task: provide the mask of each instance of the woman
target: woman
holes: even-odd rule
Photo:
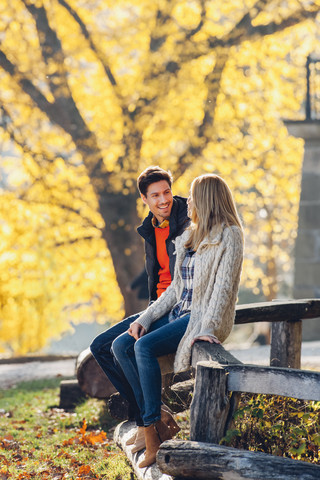
[[[222,343],[232,330],[243,256],[243,235],[241,225],[230,189],[222,178],[213,174],[206,174],[196,178],[192,183],[190,195],[188,199],[188,214],[191,219],[191,225],[176,241],[176,260],[174,280],[164,293],[130,326],[129,330],[114,340],[112,348],[113,353],[133,390],[143,421],[144,427],[138,427],[134,451],[146,447],[145,457],[138,467],[148,466],[155,462],[157,450],[163,441],[172,438],[173,432],[161,406],[161,373],[157,357],[176,352],[173,370],[177,373],[189,369],[191,358],[191,349],[195,341],[201,340],[213,343]]]

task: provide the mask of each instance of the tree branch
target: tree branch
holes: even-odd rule
[[[220,39],[212,38],[214,37],[209,38],[208,43],[210,48],[214,49],[220,46],[229,47],[239,45],[243,42],[249,40],[255,40],[259,38],[277,33],[300,23],[305,20],[316,17],[320,10],[320,6],[314,6],[314,10],[306,10],[302,8],[292,14],[291,16],[284,19],[280,23],[272,22],[266,25],[261,25],[253,26],[251,22],[252,18],[248,12],[239,23],[232,30],[229,34]]]
[[[63,91],[62,88],[68,88],[67,75],[64,66],[64,57],[60,41],[57,36],[56,32],[50,28],[46,12],[44,7],[39,7],[27,0],[22,0],[26,8],[35,20],[40,46],[41,46],[42,56],[46,65],[53,61],[57,67],[54,72],[49,71],[47,74],[50,89],[56,100],[63,95]],[[42,35],[38,35],[40,31]]]
[[[8,120],[12,120],[9,113],[3,105],[0,108],[2,112],[2,121],[0,121],[0,126],[8,133],[10,138],[15,144],[19,146],[24,153],[29,155],[33,158],[34,162],[40,166],[43,171],[44,175],[40,177],[36,177],[28,172],[33,180],[32,185],[41,184],[46,190],[50,190],[51,187],[46,184],[46,174],[50,171],[44,167],[43,159],[52,164],[58,156],[63,157],[57,153],[54,157],[47,152],[34,152],[27,144],[20,131],[20,138],[18,138],[17,131],[15,131],[11,128]],[[18,198],[29,203],[47,204],[60,208],[76,215],[86,222],[85,227],[92,227],[97,228],[90,218],[84,216],[82,212],[78,209],[74,209],[69,205],[63,204],[60,200],[58,204],[54,201],[46,202],[36,201],[33,199],[28,198],[29,189],[20,194]],[[77,191],[68,184],[68,192],[72,194],[72,191]]]
[[[214,68],[205,78],[205,83],[207,86],[207,94],[204,106],[204,115],[201,124],[197,127],[197,131],[194,136],[196,139],[196,146],[192,142],[188,148],[178,159],[177,164],[178,166],[176,174],[182,175],[194,162],[195,157],[200,157],[204,149],[205,149],[212,138],[212,132],[207,130],[214,124],[214,120],[216,109],[217,100],[221,85],[221,78],[228,59],[228,49],[218,49],[217,54],[217,59]]]
[[[63,8],[64,7],[77,23],[79,26],[84,37],[88,42],[92,50],[95,54],[102,65],[111,85],[116,88],[117,86],[117,82],[112,72],[108,62],[104,54],[97,46],[94,42],[91,35],[86,26],[76,11],[64,0],[57,0]],[[117,96],[121,96],[120,95],[118,88],[116,90]]]
[[[37,27],[38,37],[41,48],[42,56],[46,65],[50,64],[54,60],[56,66],[55,71],[51,74],[52,64],[48,76],[50,89],[55,99],[54,103],[50,104],[51,108],[47,110],[43,110],[39,104],[36,96],[31,97],[35,102],[49,117],[52,122],[57,124],[72,136],[73,140],[78,137],[85,139],[93,135],[88,129],[75,103],[69,87],[67,74],[64,63],[64,55],[61,43],[56,33],[50,26],[46,10],[43,6],[37,7],[28,0],[22,0],[29,12],[34,18]]]
[[[187,39],[185,40],[189,40],[201,30],[203,26],[206,19],[206,12],[207,14],[206,7],[206,0],[202,0],[200,1],[201,7],[201,11],[200,20],[198,24],[195,28],[188,32],[185,38]]]
[[[51,111],[53,108],[53,104],[51,104],[37,87],[25,76],[18,70],[17,66],[10,61],[2,50],[0,50],[0,65],[17,83],[26,94],[34,101],[41,111],[45,113]]]
[[[76,243],[80,241],[87,240],[91,240],[99,238],[100,237],[91,236],[87,236],[85,237],[81,237],[74,239],[70,240],[72,239],[62,242],[55,242],[52,246],[52,248],[63,247],[61,246],[71,245]]]
[[[263,25],[252,28],[252,37],[258,34],[261,36],[265,36],[273,34],[279,32],[296,25],[307,19],[314,19],[320,11],[320,5],[317,10],[311,11],[303,9],[298,10],[295,14],[285,19],[278,24],[273,22],[267,25]]]

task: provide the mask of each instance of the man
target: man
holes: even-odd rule
[[[161,295],[171,283],[174,273],[175,257],[174,253],[175,249],[173,240],[185,230],[189,223],[186,198],[171,195],[172,177],[170,173],[157,166],[152,166],[143,171],[139,177],[137,183],[142,201],[149,207],[149,214],[137,230],[145,242],[146,268],[148,278],[149,300],[153,301]],[[92,354],[111,382],[120,393],[129,403],[138,426],[143,426],[133,392],[120,367],[116,362],[112,352],[112,343],[114,339],[128,330],[131,323],[135,321],[142,312],[125,319],[107,330],[95,338],[90,347]]]

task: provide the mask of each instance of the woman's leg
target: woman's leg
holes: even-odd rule
[[[161,372],[157,358],[158,356],[175,353],[180,341],[186,330],[190,316],[188,313],[170,323],[160,326],[142,337],[134,345],[135,359],[138,369],[138,375],[144,403],[144,407],[141,413],[144,425],[148,426],[161,419],[161,392],[162,388],[161,381]]]
[[[135,355],[134,348],[136,340],[126,332],[114,339],[111,350],[117,362],[120,366],[134,394],[141,416],[144,414],[144,402],[143,393],[141,388],[139,375]],[[149,332],[142,338],[147,337],[154,331],[168,324],[168,315],[165,316],[153,323]],[[160,391],[161,389],[161,373],[160,375]]]

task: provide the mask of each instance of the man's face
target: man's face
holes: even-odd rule
[[[173,203],[173,197],[171,189],[167,181],[162,179],[161,181],[150,184],[147,190],[146,195],[141,194],[141,197],[144,203],[147,204],[150,210],[159,222],[160,223],[165,219],[169,218],[170,216]]]

